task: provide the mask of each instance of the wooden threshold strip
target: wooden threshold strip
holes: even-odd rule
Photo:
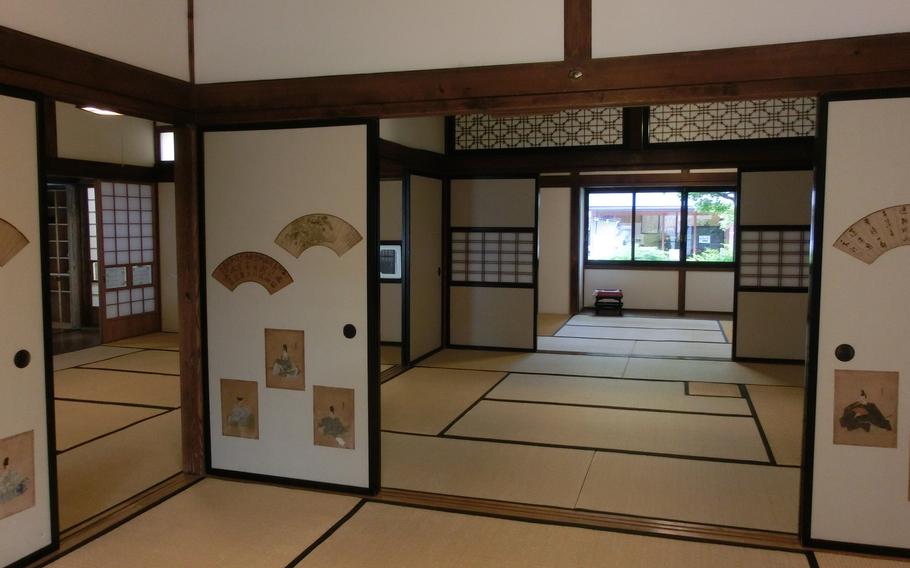
[[[383,488],[376,496],[368,499],[383,502],[512,519],[583,527],[659,537],[694,540],[802,552],[807,550],[800,545],[798,536],[774,532],[708,525],[680,521],[660,520],[609,513],[595,512],[465,497],[435,494],[406,490]]]

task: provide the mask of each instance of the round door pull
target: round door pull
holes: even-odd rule
[[[30,352],[26,350],[19,350],[14,356],[13,361],[15,366],[21,369],[26,367],[30,364],[31,358]]]
[[[847,344],[841,344],[836,347],[835,351],[835,355],[838,360],[844,362],[850,361],[854,358],[855,354],[855,349],[851,345]]]
[[[351,324],[346,324],[343,328],[343,334],[346,338],[351,339],[355,337],[357,333],[357,330],[355,326]]]

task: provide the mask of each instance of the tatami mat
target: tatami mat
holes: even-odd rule
[[[537,317],[537,336],[551,336],[555,334],[558,329],[564,325],[570,317],[566,314],[548,314],[540,313]]]
[[[593,461],[578,502],[577,508],[677,520],[793,533],[797,532],[800,471],[795,468],[709,462],[703,461],[598,452]]]
[[[298,564],[298,568],[428,568],[484,567],[515,568],[692,568],[809,568],[804,554],[685,541],[467,515],[369,502],[329,538]]]
[[[283,568],[354,507],[358,500],[352,497],[259,485],[206,479],[124,525],[78,549],[51,565],[56,568],[159,568],[163,567],[238,568],[270,567]]]
[[[380,367],[380,372],[383,372],[393,367],[395,365],[387,364],[381,364]]]
[[[665,341],[636,341],[631,354],[640,357],[646,356],[669,357],[706,358],[724,359],[729,360],[732,354],[731,345],[726,343],[683,342]]]
[[[436,434],[441,431],[505,375],[501,372],[469,371],[418,367],[410,370],[383,384],[381,388],[381,417],[383,429],[428,434]]]
[[[585,325],[566,325],[557,332],[555,336],[562,337],[592,338],[607,339],[655,341],[692,341],[726,343],[723,335],[719,330],[659,329],[647,329],[627,327],[605,327]]]
[[[732,343],[733,335],[733,322],[730,320],[717,320],[721,327],[728,343]]]
[[[631,358],[623,376],[628,378],[686,380],[709,382],[798,386],[802,386],[804,382],[804,367],[800,365],[787,365],[748,363],[748,364],[724,361],[675,360],[642,358]]]
[[[80,444],[125,427],[139,421],[164,412],[163,410],[129,406],[62,401],[57,400],[55,404],[56,428],[56,443],[58,452],[62,452]]]
[[[540,404],[481,401],[447,431],[448,435],[592,448],[767,462],[767,455],[752,417],[734,417],[563,406]]]
[[[380,362],[384,365],[394,366],[401,363],[401,347],[397,345],[380,345]]]
[[[421,366],[534,373],[547,373],[589,376],[604,376],[621,377],[628,361],[626,357],[591,356],[544,353],[517,353],[476,350],[448,349],[435,354],[422,362]]]
[[[566,337],[556,336],[552,337],[538,336],[537,341],[538,349],[544,351],[556,351],[578,353],[591,353],[624,356],[630,355],[636,342],[632,340],[617,340]]]
[[[119,356],[137,352],[137,349],[105,346],[103,345],[53,356],[53,367],[55,371],[87,364]]]
[[[748,385],[747,389],[772,450],[777,463],[785,465],[800,465],[801,461],[804,414],[804,389],[800,388]]]
[[[54,374],[55,396],[61,398],[162,406],[174,408],[180,406],[180,396],[179,377],[168,375],[158,375],[117,371],[76,368],[59,371]]]
[[[533,401],[569,404],[581,404],[646,409],[724,414],[752,415],[745,399],[696,397],[685,395],[685,383],[671,382],[596,378],[525,374],[511,374],[486,396],[490,398]]]
[[[101,512],[182,471],[180,411],[176,410],[150,419],[59,455],[57,461],[61,529],[64,530]],[[123,566],[123,556],[111,560],[120,564],[109,564]]]
[[[875,558],[864,556],[841,554],[822,552],[815,553],[819,568],[910,568],[910,560],[902,559],[891,559]]]
[[[418,436],[382,433],[382,486],[387,487],[443,494],[572,508],[575,503],[593,455],[592,451],[552,448]]]
[[[180,337],[178,333],[158,332],[153,333],[112,342],[105,345],[120,347],[128,347],[146,349],[179,350],[180,344]]]
[[[734,384],[695,382],[697,381],[689,382],[688,390],[690,395],[694,396],[709,397],[740,397],[742,396],[738,385]]]
[[[160,374],[166,374],[179,375],[179,353],[170,351],[141,351],[90,364],[85,366],[93,368],[146,372]]]
[[[628,316],[619,317],[605,316],[598,316],[587,314],[579,314],[572,317],[568,324],[575,326],[589,326],[620,327],[655,329],[706,330],[719,331],[719,323],[715,320],[704,320],[684,318],[659,318]]]

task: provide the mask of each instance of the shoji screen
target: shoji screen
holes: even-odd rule
[[[740,182],[740,208],[737,256],[739,263],[736,286],[736,309],[734,355],[741,358],[803,360],[805,355],[809,265],[809,233],[812,171],[742,171]]]
[[[813,268],[812,309],[819,317],[810,337],[811,349],[808,371],[811,387],[807,394],[815,409],[808,416],[809,441],[805,474],[811,502],[804,502],[803,532],[814,541],[832,541],[898,548],[910,550],[910,430],[907,412],[910,407],[910,359],[907,355],[907,338],[910,334],[910,305],[907,294],[910,265],[910,222],[910,160],[910,98],[823,101],[821,116],[828,118],[822,126],[825,159],[819,177],[815,220],[822,223],[821,232],[814,235],[813,254],[818,263]]]
[[[378,181],[372,169],[376,123],[234,131],[205,131],[203,140],[207,355],[210,431],[210,464],[213,471],[230,475],[255,475],[365,489],[375,483],[379,472],[371,471],[370,449],[379,450],[369,434],[371,388],[378,388],[378,319],[369,309],[378,305],[378,202],[369,207],[367,201],[378,197]]]
[[[451,181],[450,282],[449,306],[450,314],[450,343],[459,346],[495,347],[532,350],[536,348],[535,323],[536,266],[537,260],[537,189],[535,179],[460,179]]]

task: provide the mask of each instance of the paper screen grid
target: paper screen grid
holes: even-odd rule
[[[477,231],[453,230],[451,234],[451,281],[458,282],[533,284],[534,236],[533,231]]]
[[[739,287],[784,288],[808,288],[809,270],[809,230],[798,228],[791,230],[751,230],[743,228],[740,237],[741,242]]]
[[[101,184],[101,212],[104,267],[127,266],[130,273],[132,265],[151,264],[155,262],[153,193],[150,185],[105,182]],[[156,310],[155,287],[151,286],[105,290],[105,312],[108,319],[151,312]]]

